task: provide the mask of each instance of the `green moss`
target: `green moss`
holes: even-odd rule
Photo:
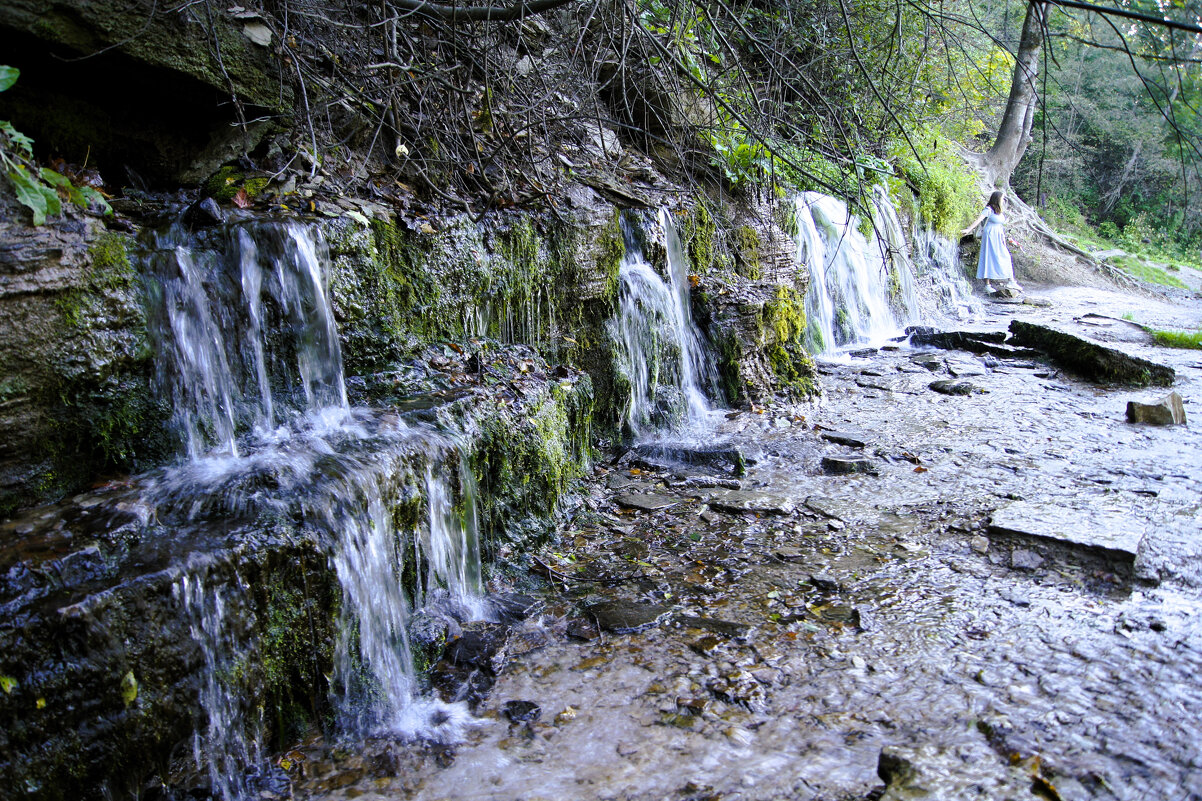
[[[270,184],[270,178],[266,176],[245,179],[243,186],[248,197],[253,198],[260,194]]]
[[[687,250],[692,272],[701,275],[708,273],[719,266],[720,256],[717,227],[711,207],[704,199],[698,201],[689,214],[682,217],[679,229],[681,240]]]
[[[804,297],[793,288],[783,285],[778,285],[773,299],[764,305],[764,317],[766,325],[774,333],[776,342],[783,344],[799,344],[802,340],[807,326]]]
[[[617,299],[620,282],[620,263],[626,257],[625,244],[620,225],[620,212],[616,209],[610,221],[602,230],[598,239],[599,250],[597,262],[597,266],[606,278],[606,298]]]
[[[725,332],[716,338],[718,379],[720,387],[730,403],[736,406],[743,404],[746,400],[740,360],[742,355],[739,339],[733,332]]]
[[[745,278],[758,281],[762,275],[761,252],[761,240],[759,235],[752,227],[744,225],[735,229],[733,233],[736,257],[736,271]]]
[[[773,372],[784,387],[797,397],[803,398],[813,395],[817,390],[815,365],[809,355],[798,344],[778,345],[769,346],[767,353]]]
[[[234,167],[226,165],[222,167],[204,183],[204,194],[220,202],[228,202],[234,197],[243,179],[243,174]]]
[[[813,394],[816,388],[815,379],[816,371],[812,360],[803,345],[807,327],[804,297],[793,288],[781,285],[776,290],[775,297],[764,306],[763,319],[766,331],[772,334],[766,353],[773,372],[784,387],[795,395],[803,397]]]

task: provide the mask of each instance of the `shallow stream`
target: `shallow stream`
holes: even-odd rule
[[[1196,421],[1202,365],[1198,352],[1152,349],[1122,313],[1159,326],[1189,326],[1200,308],[1092,290],[1056,290],[1030,293],[1053,305],[987,303],[978,330],[1002,330],[1012,317],[1051,322],[1108,340],[1175,368],[1191,425],[1155,429],[1125,422],[1125,401],[1163,396],[1164,390],[1102,389],[1041,363],[898,345],[821,363],[823,398],[811,405],[727,414],[709,442],[745,454],[746,475],[721,462],[692,467],[629,454],[599,466],[557,543],[533,561],[520,621],[465,632],[463,643],[492,642],[484,650],[452,646],[434,673],[436,687],[473,705],[478,720],[458,746],[416,747],[382,738],[349,747],[312,738],[279,757],[303,799],[807,799],[930,798],[1202,799],[1202,621],[1202,439]],[[979,390],[963,397],[938,394],[927,385],[948,376],[970,381]],[[822,458],[867,460],[864,473],[830,475]],[[1026,533],[1007,530],[1002,519],[1025,521]]]

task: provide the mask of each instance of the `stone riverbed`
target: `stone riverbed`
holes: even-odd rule
[[[812,405],[717,414],[702,443],[637,449],[599,463],[554,545],[533,559],[525,587],[495,586],[509,608],[505,624],[465,626],[433,673],[436,691],[469,704],[476,716],[458,744],[332,743],[315,736],[276,758],[298,799],[901,799],[1202,799],[1202,433],[1202,353],[1154,348],[1124,314],[1158,328],[1197,326],[1202,305],[1074,288],[1030,292],[1033,302],[988,302],[976,331],[1004,331],[1012,318],[1050,323],[1173,367],[1189,424],[1154,428],[1125,421],[1126,402],[1161,398],[1170,390],[1101,387],[1041,361],[898,345],[820,364],[823,398]],[[945,395],[928,388],[937,379],[968,381],[968,395]]]

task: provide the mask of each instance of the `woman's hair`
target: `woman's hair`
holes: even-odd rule
[[[1001,215],[1004,195],[1002,191],[998,190],[993,192],[990,196],[987,205],[993,210],[995,214]]]

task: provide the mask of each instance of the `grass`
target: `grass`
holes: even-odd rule
[[[1183,289],[1188,289],[1187,285],[1179,279],[1169,274],[1166,270],[1143,262],[1133,257],[1122,257],[1115,260],[1114,264],[1134,277],[1147,282]]]
[[[1183,332],[1157,330],[1152,332],[1155,342],[1160,345],[1166,347],[1189,349],[1202,349],[1202,331]]]

